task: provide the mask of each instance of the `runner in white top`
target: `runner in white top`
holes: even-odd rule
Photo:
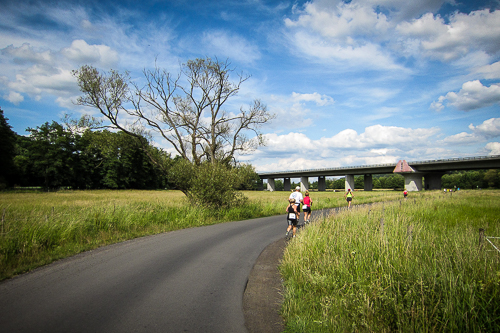
[[[300,193],[300,188],[298,185],[295,190],[295,191],[290,194],[289,199],[294,199],[298,214],[298,221],[300,217],[300,207],[302,202],[303,204],[303,197],[301,191]]]

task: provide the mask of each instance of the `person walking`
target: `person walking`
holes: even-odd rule
[[[348,205],[348,209],[349,208],[351,207],[351,203],[354,196],[353,197],[353,193],[350,188],[349,188],[347,192],[346,192],[344,196],[347,201]]]
[[[285,236],[287,239],[290,238],[290,231],[294,232],[293,233],[293,238],[294,236],[295,238],[298,221],[298,213],[295,202],[295,199],[291,198],[290,197],[289,202],[289,203],[286,209],[287,215],[287,222],[288,224],[286,234]]]
[[[403,193],[404,195],[404,199],[407,199],[408,193],[409,192],[405,189]]]
[[[298,214],[297,219],[298,222],[300,219],[300,206],[303,202],[303,197],[301,191],[300,193],[300,188],[298,185],[295,190],[295,191],[290,194],[289,199],[294,199],[295,201],[296,209]]]
[[[309,193],[307,190],[305,193],[305,196],[303,200],[304,206],[302,207],[304,212],[304,223],[306,224],[310,222],[311,212],[312,200],[309,195]]]

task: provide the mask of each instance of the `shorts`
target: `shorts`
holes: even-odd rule
[[[297,212],[300,213],[300,207],[301,209],[300,204],[295,204],[296,206]]]
[[[304,212],[310,213],[311,211],[311,207],[307,207],[309,208],[303,209],[303,213]]]
[[[352,197],[347,197],[346,200],[349,201],[347,202],[352,201]]]
[[[289,225],[293,226],[297,226],[298,222],[298,220],[296,219],[293,220],[287,219],[288,225],[291,226]]]

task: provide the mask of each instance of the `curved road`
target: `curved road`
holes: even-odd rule
[[[285,216],[272,217],[220,224],[171,232],[137,239],[105,247],[62,260],[37,270],[0,283],[0,332],[246,332],[242,304],[242,299],[249,274],[257,258],[267,245],[283,237],[286,229]]]

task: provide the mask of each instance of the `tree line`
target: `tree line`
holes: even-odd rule
[[[400,189],[404,188],[404,177],[401,175],[396,174],[392,175],[373,175],[373,189]],[[326,189],[334,189],[345,190],[345,178],[336,178],[338,179],[326,178],[325,183]],[[364,189],[364,176],[354,176],[354,187],[357,189]],[[275,181],[275,189],[278,191],[284,190],[284,185],[283,180],[277,179]],[[318,189],[318,181],[314,181],[309,184],[309,189],[316,190]],[[300,186],[301,183],[291,182],[291,188],[295,188],[296,186]]]
[[[47,190],[63,188],[80,189],[151,189],[174,188],[176,187],[152,161],[150,156],[154,155],[157,160],[162,160],[164,165],[168,165],[172,168],[180,159],[171,157],[168,153],[148,143],[144,137],[129,135],[121,131],[115,132],[107,130],[76,130],[54,121],[51,123],[47,122],[35,128],[27,128],[28,136],[21,136],[14,132],[0,108],[0,146],[2,158],[0,164],[0,188],[19,186],[24,187],[40,187]],[[237,189],[252,189],[256,187],[258,177],[250,166],[240,166],[236,168],[242,179]],[[147,150],[143,149],[146,141]]]

